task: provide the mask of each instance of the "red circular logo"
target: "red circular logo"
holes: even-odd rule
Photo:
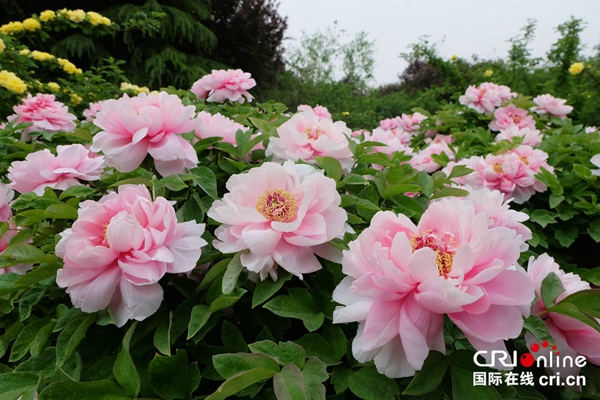
[[[521,365],[527,368],[532,366],[533,365],[535,360],[533,356],[529,353],[524,353],[526,354],[521,355],[520,360]]]

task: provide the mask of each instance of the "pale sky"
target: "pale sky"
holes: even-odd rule
[[[454,54],[470,60],[474,53],[481,59],[505,58],[510,47],[509,39],[518,35],[529,19],[537,19],[535,38],[530,47],[534,56],[543,56],[559,36],[555,28],[573,16],[583,20],[586,25],[580,36],[585,47],[584,55],[592,55],[594,47],[600,44],[600,0],[380,0],[279,0],[278,14],[288,17],[288,24],[286,46],[300,39],[302,31],[310,34],[319,30],[323,32],[337,20],[337,29],[346,30],[349,40],[358,32],[366,30],[371,40],[375,40],[376,54],[375,80],[377,85],[397,82],[397,75],[404,70],[406,63],[398,57],[400,53],[407,52],[410,44],[417,43],[422,36],[429,35],[429,41],[436,44],[441,56],[448,57]]]

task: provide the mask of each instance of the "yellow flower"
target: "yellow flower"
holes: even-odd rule
[[[342,115],[347,116],[351,113],[347,111],[343,111],[342,114]]]
[[[485,71],[484,76],[487,77],[491,77],[493,74],[493,70],[488,69],[488,70]]]
[[[0,86],[1,86],[15,93],[20,94],[24,93],[27,89],[27,85],[16,75],[12,72],[9,72],[3,69],[0,73]]]
[[[36,51],[38,50],[35,50],[31,51],[30,57],[34,58],[35,60],[42,61],[46,61],[54,59],[54,56],[46,52]]]
[[[6,46],[3,40],[0,37],[0,53],[3,52],[6,47]]]
[[[76,10],[68,10],[66,13],[66,18],[74,22],[82,22],[85,18],[86,14],[85,11],[81,10],[82,9],[78,9]]]
[[[580,62],[576,62],[578,63],[574,63],[570,66],[569,71],[572,75],[577,75],[581,73],[582,72],[584,68],[584,64]]]
[[[76,93],[72,93],[68,96],[70,96],[71,103],[74,105],[78,105],[83,99],[78,95]]]
[[[56,92],[60,90],[60,86],[55,82],[48,82],[47,85],[53,92]]]
[[[126,82],[122,82],[120,86],[120,90],[123,91],[130,90],[134,90],[134,86],[130,83]]]
[[[457,59],[457,55],[455,54],[453,54],[450,58],[451,61],[453,61]]]
[[[39,21],[33,18],[27,18],[22,22],[23,27],[29,31],[35,31],[39,29],[41,29],[41,25]]]
[[[136,94],[142,93],[143,92],[147,94],[149,94],[149,88],[145,86],[140,87],[136,85],[133,85],[133,89]]]
[[[103,17],[102,15],[98,13],[93,11],[89,11],[88,13],[87,11],[87,16],[89,20],[89,21],[92,25],[96,26],[102,23],[102,19]]]
[[[0,32],[5,34],[10,35],[16,32],[20,32],[24,31],[24,28],[22,23],[18,21],[14,21],[8,23],[1,26],[0,27]]]
[[[57,62],[62,66],[63,70],[69,74],[72,74],[81,73],[81,70],[76,67],[73,63],[68,60],[60,58],[57,58]]]
[[[108,18],[104,16],[103,16],[101,20],[101,23],[107,26],[110,26],[111,24],[111,20]]]
[[[19,54],[24,55],[28,55],[30,54],[30,50],[25,48],[26,49],[21,49],[19,52]]]
[[[46,10],[42,12],[39,17],[41,21],[46,22],[54,19],[56,16],[55,12],[51,10]]]

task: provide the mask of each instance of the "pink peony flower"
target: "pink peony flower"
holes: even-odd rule
[[[416,170],[423,171],[430,173],[437,171],[441,166],[433,160],[432,155],[435,154],[439,155],[444,152],[450,160],[454,160],[455,156],[449,145],[454,141],[451,136],[439,134],[432,140],[432,139],[425,140],[430,144],[428,146],[418,152],[409,162]]]
[[[593,328],[582,322],[568,316],[547,311],[541,297],[541,283],[547,275],[553,272],[558,276],[565,290],[557,297],[556,302],[558,303],[569,295],[580,291],[590,289],[589,283],[582,281],[580,277],[572,273],[565,273],[554,260],[553,258],[544,253],[536,259],[530,257],[527,272],[534,285],[538,300],[532,306],[531,312],[543,318],[556,344],[561,357],[570,356],[574,359],[579,355],[584,355],[589,362],[600,366],[600,347],[596,344],[600,343],[600,334]],[[558,368],[553,368],[554,372],[560,372],[562,376],[579,374],[579,367],[575,366],[566,366]],[[542,348],[533,354],[536,358],[542,355],[549,357],[549,352]],[[529,347],[534,341],[534,337],[529,332],[526,336]]]
[[[218,240],[213,241],[214,247],[224,253],[234,253],[246,250],[241,256],[242,265],[250,271],[258,273],[263,281],[269,274],[275,281],[277,277],[276,265],[301,278],[303,274],[318,271],[322,267],[314,253],[328,259],[335,259],[335,252],[325,244],[343,232],[347,214],[340,206],[341,199],[336,190],[335,181],[322,175],[321,171],[307,165],[296,165],[289,160],[282,165],[274,163],[266,163],[245,173],[231,176],[226,185],[229,192],[225,194],[222,200],[215,201],[207,214],[212,219],[223,224],[214,231]]]
[[[512,126],[516,126],[520,129],[527,128],[533,130],[535,129],[535,122],[532,116],[528,114],[526,110],[516,107],[514,104],[510,104],[506,107],[498,108],[494,113],[494,118],[489,126],[492,131],[500,131],[511,127]]]
[[[129,172],[139,167],[148,153],[153,157],[156,169],[163,176],[186,173],[186,169],[195,168],[198,162],[197,155],[192,145],[180,135],[192,131],[198,127],[198,120],[194,119],[195,107],[183,105],[179,97],[162,92],[158,94],[141,93],[137,96],[131,98],[126,94],[118,100],[107,100],[103,102],[101,111],[97,112],[94,124],[103,130],[94,136],[92,150],[103,152],[106,157],[108,166],[112,166],[121,172]]]
[[[244,104],[245,100],[252,101],[253,97],[247,90],[253,88],[256,84],[255,80],[251,78],[251,73],[245,73],[240,69],[229,69],[227,70],[212,70],[212,73],[204,76],[193,84],[191,91],[199,98],[211,102],[217,102],[222,103],[228,100],[232,102],[237,101]]]
[[[212,137],[222,137],[224,142],[229,143],[235,146],[236,144],[236,132],[239,130],[246,132],[249,128],[242,125],[226,117],[219,113],[213,115],[204,111],[198,112],[198,118],[199,124],[195,131],[196,136],[201,139]]]
[[[589,126],[585,128],[585,132],[587,133],[591,133],[599,131],[598,130],[598,128],[594,126]]]
[[[26,98],[22,100],[22,104],[13,107],[15,114],[7,117],[8,121],[15,121],[15,123],[29,122],[33,123],[23,131],[21,140],[30,140],[28,133],[35,132],[44,132],[55,133],[59,131],[72,132],[76,126],[75,122],[76,118],[73,114],[69,113],[68,107],[62,103],[55,100],[55,95],[38,93],[34,98],[30,93]]]
[[[484,82],[477,87],[473,86],[469,86],[466,91],[465,94],[459,97],[459,103],[480,113],[490,114],[493,113],[496,108],[501,106],[506,101],[509,99],[517,96],[517,94],[513,92],[506,86],[496,84],[488,82]]]
[[[28,154],[25,161],[14,161],[8,169],[8,177],[11,182],[9,186],[20,193],[31,192],[42,195],[46,186],[59,190],[64,190],[72,186],[82,185],[81,181],[91,181],[98,180],[103,172],[104,157],[99,157],[79,143],[71,145],[58,145],[56,157],[47,149]]]
[[[167,273],[184,273],[193,270],[201,254],[201,249],[206,243],[201,237],[205,225],[191,221],[178,224],[173,206],[163,197],[158,197],[153,201],[147,188],[142,185],[123,185],[118,188],[118,193],[112,192],[104,196],[97,202],[89,200],[80,203],[79,216],[72,226],[61,233],[61,238],[56,247],[56,255],[64,260],[64,267],[57,272],[57,284],[68,292],[74,305],[85,312],[94,312],[108,307],[118,327],[123,326],[129,318],[141,321],[156,312],[162,302],[163,292],[158,281]]]
[[[534,297],[533,286],[523,269],[514,265],[518,259],[524,239],[513,230],[503,226],[491,227],[489,214],[477,211],[469,199],[445,198],[431,204],[416,227],[406,216],[387,211],[376,213],[369,227],[362,232],[343,254],[343,272],[347,275],[333,292],[333,299],[344,306],[334,310],[333,323],[359,322],[358,334],[353,343],[353,355],[360,363],[374,359],[378,371],[391,378],[411,376],[420,369],[430,350],[445,352],[443,321],[445,313],[460,329],[477,350],[505,350],[504,340],[519,336],[523,327],[523,316],[528,315],[529,305]]]
[[[97,113],[102,110],[102,105],[103,101],[101,101],[97,102],[89,103],[89,108],[83,111],[83,116],[85,116],[87,121],[93,121],[95,118]]]
[[[0,182],[0,222],[5,222],[9,220],[12,216],[12,212],[10,204],[14,196],[14,192],[9,186],[4,184]]]
[[[266,150],[266,156],[274,155],[276,160],[290,160],[294,161],[301,160],[315,165],[317,156],[329,156],[337,159],[341,164],[345,172],[349,172],[354,163],[353,155],[349,147],[349,139],[352,133],[343,121],[334,122],[330,119],[320,118],[311,111],[304,111],[294,115],[277,129],[279,137],[271,137]]]
[[[514,137],[522,137],[522,144],[526,145],[535,146],[539,146],[543,139],[543,137],[540,131],[536,129],[524,128],[520,128],[516,125],[513,125],[501,130],[499,134],[495,137],[495,142],[506,140],[512,143]]]
[[[311,111],[316,115],[321,118],[327,118],[331,119],[332,117],[330,113],[326,107],[318,105],[314,107],[314,108],[308,105],[299,105],[296,109],[300,112],[307,111]]]
[[[545,95],[540,95],[534,98],[532,101],[538,105],[530,109],[539,114],[548,114],[553,117],[557,117],[562,119],[566,118],[566,115],[572,111],[574,107],[565,105],[566,101],[567,100],[556,98],[549,94],[543,94]]]
[[[477,156],[455,162],[450,162],[443,170],[447,175],[456,164],[464,165],[474,170],[471,174],[453,179],[459,185],[468,185],[475,188],[488,188],[498,190],[508,198],[513,198],[515,203],[521,204],[528,200],[535,192],[542,192],[547,189],[546,185],[536,179],[534,175],[540,172],[542,167],[551,172],[555,170],[547,163],[548,155],[541,150],[525,145],[521,145],[514,149],[499,155],[488,154],[485,158]]]
[[[374,146],[375,152],[380,152],[389,155],[395,152],[404,151],[408,155],[413,155],[414,153],[413,149],[403,142],[402,138],[394,134],[394,131],[390,130],[385,130],[381,128],[375,128],[371,134],[365,131],[365,141],[370,141],[383,143],[388,146]]]
[[[17,235],[18,231],[12,224],[11,225],[8,231],[7,230],[1,238],[0,236],[0,253],[1,255],[9,245],[12,238]],[[33,268],[33,265],[29,264],[18,264],[10,267],[0,268],[0,274],[12,273],[16,273],[22,275]]]

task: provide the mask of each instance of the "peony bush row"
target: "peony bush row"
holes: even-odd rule
[[[597,204],[600,141],[596,127],[573,126],[565,101],[546,94],[530,98],[490,82],[466,88],[459,101],[433,114],[420,109],[354,132],[342,121],[334,121],[323,105],[302,105],[295,112],[276,102],[256,103],[250,93],[256,82],[242,70],[219,70],[200,78],[191,89],[109,95],[79,113],[47,93],[24,94],[0,130],[0,252],[0,384],[7,399],[154,398],[169,399],[247,397],[263,399],[346,398],[382,399],[411,396],[467,398],[570,398],[595,395],[600,352],[599,268],[588,250],[600,240],[600,209]],[[559,388],[540,385],[473,385],[472,371],[493,371],[474,362],[485,363],[505,377],[511,372],[530,372],[535,377],[573,374],[587,377],[586,384]],[[528,367],[512,357],[531,353],[534,359],[546,354],[532,349],[541,342],[565,355],[586,357],[586,367]],[[491,356],[493,351],[508,352],[512,368]]]

